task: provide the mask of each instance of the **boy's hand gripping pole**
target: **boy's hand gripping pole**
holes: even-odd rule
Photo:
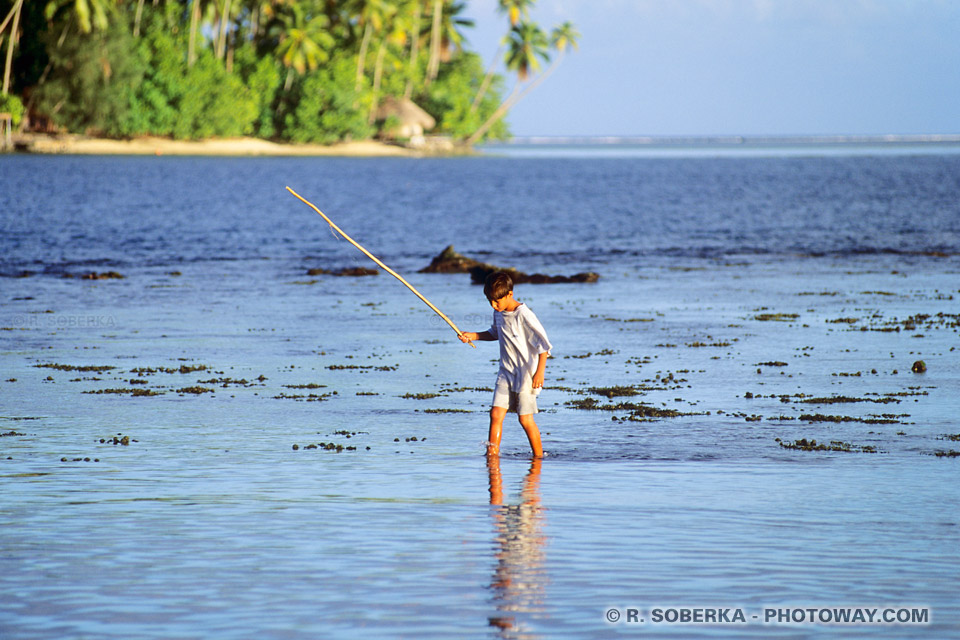
[[[421,300],[435,312],[456,332],[458,336],[463,336],[463,332],[443,313],[401,276],[385,264],[345,233],[316,206],[301,196],[288,186],[285,188],[294,196],[309,206],[327,222],[335,231],[377,264],[381,268],[404,284],[408,288]],[[471,347],[476,348],[476,345],[472,341],[468,341]]]

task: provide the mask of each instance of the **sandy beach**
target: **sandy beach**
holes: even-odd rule
[[[21,134],[13,138],[16,149],[29,153],[47,154],[103,155],[248,156],[329,156],[352,157],[415,157],[426,155],[451,153],[455,150],[448,140],[429,141],[425,148],[417,149],[371,140],[348,142],[331,145],[309,144],[284,144],[250,137],[194,141],[148,136],[124,140],[100,138],[73,134]]]

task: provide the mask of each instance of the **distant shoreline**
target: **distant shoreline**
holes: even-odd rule
[[[250,137],[198,140],[177,140],[161,137],[147,136],[124,140],[93,137],[76,134],[47,134],[30,133],[13,135],[14,151],[42,155],[152,155],[157,156],[296,157],[322,156],[333,157],[413,157],[462,155],[513,148],[596,148],[685,149],[708,148],[736,150],[782,148],[834,147],[838,148],[862,146],[895,148],[899,146],[951,147],[960,145],[960,134],[776,136],[518,136],[510,140],[485,143],[474,149],[454,145],[449,139],[441,137],[427,137],[426,145],[416,148],[372,140],[345,142],[328,145],[318,144],[279,143]]]
[[[516,145],[626,145],[649,146],[766,146],[841,145],[852,144],[856,145],[913,144],[960,144],[960,134],[890,134],[886,135],[756,135],[650,136],[516,136],[509,142],[495,144]]]
[[[17,151],[34,154],[87,155],[224,156],[246,157],[251,156],[329,156],[352,157],[418,157],[426,155],[445,155],[467,152],[456,148],[447,140],[441,139],[418,149],[370,140],[338,143],[334,145],[278,143],[256,138],[209,139],[200,141],[182,140],[148,136],[124,140],[91,137],[73,134],[48,135],[44,134],[22,134],[14,136],[14,146]]]

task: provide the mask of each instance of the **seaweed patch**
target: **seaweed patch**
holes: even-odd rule
[[[899,399],[891,397],[875,398],[859,398],[843,396],[832,396],[830,397],[814,397],[802,399],[798,401],[805,404],[830,404],[853,403],[861,403],[865,402],[885,404],[890,403],[900,403]]]
[[[873,424],[900,424],[900,421],[893,418],[882,417],[878,418],[860,418],[856,417],[816,414],[804,414],[799,417],[799,420],[807,422],[817,422],[846,423],[850,422],[854,423]]]
[[[875,447],[868,445],[855,445],[847,442],[832,440],[829,444],[819,443],[815,440],[800,439],[792,442],[784,442],[779,438],[774,439],[782,448],[803,451],[829,451],[855,453],[879,453]]]
[[[792,313],[760,313],[752,318],[757,321],[766,322],[774,321],[779,322],[790,322],[798,319],[800,314]]]
[[[129,395],[132,397],[146,397],[164,395],[164,392],[160,392],[144,388],[110,388],[104,389],[83,391],[82,394],[101,395],[107,394],[116,395]]]
[[[115,366],[103,365],[80,366],[59,364],[57,363],[42,363],[33,365],[36,368],[47,368],[60,371],[77,372],[92,372],[101,373],[115,369]]]

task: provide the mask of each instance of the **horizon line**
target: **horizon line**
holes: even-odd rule
[[[534,135],[514,136],[508,141],[489,142],[484,144],[573,144],[614,145],[621,144],[644,145],[662,145],[666,146],[691,144],[746,145],[792,144],[797,145],[822,144],[944,144],[960,143],[960,134],[826,134],[804,135],[756,135],[574,135],[570,136],[558,135]]]

